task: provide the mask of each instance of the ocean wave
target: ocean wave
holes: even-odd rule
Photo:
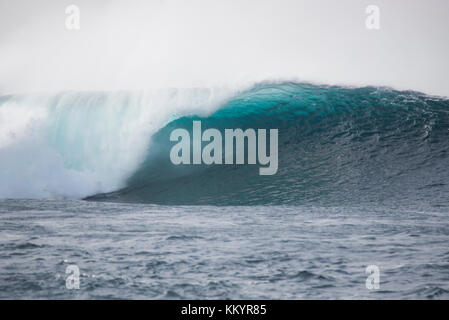
[[[390,201],[396,203],[426,203],[436,206],[448,204],[449,100],[410,91],[397,91],[387,88],[370,87],[354,88],[289,82],[265,83],[239,89],[172,89],[148,93],[136,92],[104,93],[100,92],[64,93],[53,95],[16,96],[0,97],[0,198],[85,198],[90,200],[185,205],[199,204],[214,205],[291,205],[307,203],[335,204],[371,202],[379,204]],[[274,176],[262,176],[258,174],[259,165],[173,165],[170,161],[170,133],[178,127],[191,131],[193,120],[201,120],[204,128],[279,129],[279,170]]]

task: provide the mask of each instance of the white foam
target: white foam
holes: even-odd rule
[[[36,95],[21,97],[13,97],[0,105],[0,198],[79,198],[101,192],[109,192],[124,186],[127,177],[134,172],[146,154],[152,134],[172,120],[183,115],[194,114],[206,115],[214,110],[231,96],[233,91],[229,89],[203,89],[177,90],[173,89],[148,92],[119,93],[65,93],[53,96]]]

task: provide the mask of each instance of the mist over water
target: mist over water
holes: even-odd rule
[[[447,15],[449,4],[443,0],[422,1],[418,0],[375,1],[380,9],[380,30],[367,30],[365,23],[369,1],[349,0],[337,2],[330,0],[313,1],[307,0],[218,1],[198,0],[188,1],[176,0],[128,1],[120,0],[95,2],[84,0],[76,1],[80,11],[80,29],[69,31],[65,25],[65,9],[71,2],[66,1],[46,0],[36,3],[23,0],[16,0],[12,6],[8,1],[0,1],[0,94],[39,92],[58,92],[64,90],[137,90],[153,88],[229,87],[233,88],[266,80],[295,80],[329,84],[391,86],[395,88],[423,91],[429,94],[448,95],[447,78],[449,72],[447,32],[448,28]]]

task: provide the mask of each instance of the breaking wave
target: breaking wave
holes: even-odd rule
[[[334,204],[372,202],[379,204],[386,202],[400,204],[414,202],[446,207],[449,193],[449,100],[414,92],[372,87],[354,88],[285,82],[281,83],[264,83],[238,90],[199,89],[167,90],[149,93],[63,93],[53,96],[12,96],[0,98],[0,198],[49,197],[87,198],[91,200],[167,204],[253,205],[272,205],[313,203]],[[260,176],[256,165],[215,165],[175,166],[170,161],[170,132],[176,128],[192,129],[192,120],[201,120],[204,128],[254,128],[279,129],[279,170],[274,176]]]

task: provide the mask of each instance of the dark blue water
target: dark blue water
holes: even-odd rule
[[[214,207],[202,206],[166,206],[139,204],[123,204],[77,201],[1,200],[0,205],[0,298],[33,298],[94,299],[103,298],[180,299],[187,298],[254,299],[258,298],[307,299],[353,298],[374,299],[394,298],[449,299],[449,226],[446,211],[419,208],[349,207],[283,206]],[[365,269],[368,265],[377,265],[380,269],[380,290],[368,290],[365,285],[366,278]],[[65,285],[67,265],[77,264],[81,273],[79,290],[68,290]]]

